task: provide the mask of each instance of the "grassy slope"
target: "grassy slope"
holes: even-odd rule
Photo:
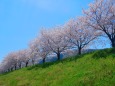
[[[23,68],[19,70],[1,75],[0,76],[0,86],[115,86],[115,49],[107,49],[105,50],[97,51],[95,52],[80,56],[74,57],[68,59],[62,60],[64,61],[59,61],[52,63],[47,63],[42,65],[38,65],[26,68]]]

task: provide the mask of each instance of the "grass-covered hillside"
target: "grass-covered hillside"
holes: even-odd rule
[[[79,56],[72,57],[61,61],[57,61],[52,63],[47,63],[30,67],[24,68],[8,73],[0,75],[0,86],[115,86],[115,49],[104,49],[106,50],[101,50],[87,54]]]

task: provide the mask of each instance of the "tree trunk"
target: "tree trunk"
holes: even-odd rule
[[[112,48],[115,48],[115,43],[112,43]]]
[[[28,65],[28,60],[26,63],[26,68]]]
[[[79,47],[78,50],[78,55],[81,55],[81,47]]]
[[[110,34],[105,31],[104,30],[105,33],[108,37],[111,43],[111,47],[114,48],[115,48],[115,34],[114,36],[115,33],[111,34]]]
[[[57,56],[58,60],[60,60],[60,53],[58,51]]]
[[[8,72],[10,72],[10,69],[8,69]]]
[[[21,70],[21,64],[20,62],[19,67]]]
[[[15,64],[14,70],[17,70],[15,69],[17,68]]]
[[[34,61],[35,62],[33,58],[32,60],[32,64],[34,65]]]
[[[45,58],[43,58],[43,63],[45,63]]]
[[[13,67],[11,67],[11,72],[13,69]]]
[[[111,40],[112,48],[115,48],[115,38]]]

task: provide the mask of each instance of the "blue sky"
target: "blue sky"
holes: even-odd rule
[[[68,21],[71,18],[73,18],[82,14],[82,8],[87,8],[89,3],[93,1],[94,0],[0,0],[0,62],[4,57],[4,56],[8,54],[9,52],[18,50],[27,48],[28,46],[29,41],[36,37],[39,34],[40,28],[45,27],[52,27],[57,25],[61,25]]]

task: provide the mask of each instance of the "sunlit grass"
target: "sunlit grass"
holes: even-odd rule
[[[8,73],[0,75],[0,86],[115,86],[115,49],[107,49],[105,50],[101,50],[87,54],[86,54],[79,56],[72,57],[64,60],[50,63],[47,63],[40,65],[33,66],[25,68]]]

